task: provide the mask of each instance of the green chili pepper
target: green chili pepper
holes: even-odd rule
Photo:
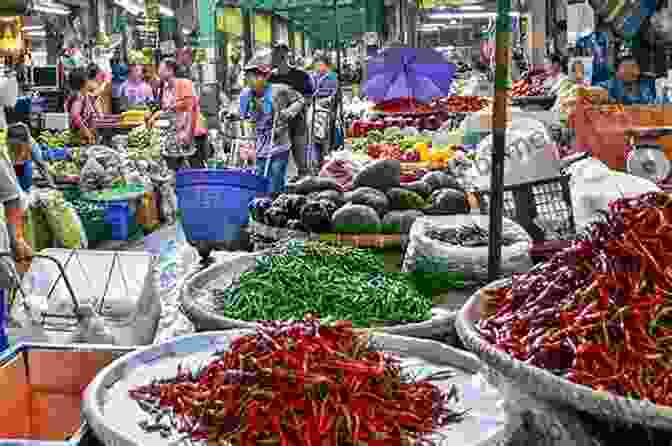
[[[432,299],[418,291],[406,274],[385,273],[382,258],[366,250],[350,248],[321,247],[314,244],[308,249],[296,250],[290,255],[270,255],[260,259],[255,270],[241,274],[236,284],[238,298],[222,298],[230,294],[219,292],[219,296],[213,300],[217,309],[227,317],[251,321],[266,319],[302,319],[306,313],[316,313],[336,319],[353,319],[353,325],[360,327],[370,326],[372,321],[387,321],[393,323],[417,322],[431,317]]]

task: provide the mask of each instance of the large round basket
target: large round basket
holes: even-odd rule
[[[373,233],[369,234],[323,233],[319,234],[274,227],[249,219],[248,230],[252,236],[258,236],[271,242],[276,242],[290,239],[313,240],[318,240],[362,248],[391,248],[405,246],[408,239],[408,234],[391,234]]]
[[[213,288],[222,289],[228,287],[244,272],[254,268],[257,259],[262,253],[241,255],[229,260],[224,261],[192,275],[183,284],[180,294],[180,303],[183,310],[199,331],[225,330],[235,328],[254,328],[256,323],[226,318],[218,314],[215,306],[210,299],[210,292]],[[432,339],[444,337],[453,331],[455,312],[435,308],[431,319],[423,322],[382,327],[374,329],[383,332],[418,338]]]
[[[466,348],[474,353],[494,372],[517,387],[521,391],[541,400],[586,412],[601,418],[625,424],[636,424],[661,429],[672,430],[672,407],[657,405],[647,401],[624,398],[611,393],[594,390],[586,386],[574,384],[545,370],[531,366],[514,359],[506,353],[499,350],[480,336],[476,325],[480,318],[482,293],[480,289],[469,300],[458,313],[456,319],[456,329]],[[490,284],[483,289],[510,286],[512,280],[504,279]]]
[[[179,364],[186,368],[200,368],[208,364],[216,353],[227,350],[237,337],[254,333],[247,330],[231,330],[223,332],[210,332],[175,338],[166,342],[137,350],[118,359],[101,371],[87,388],[83,395],[82,410],[83,416],[99,440],[106,446],[165,446],[183,444],[205,446],[207,442],[186,440],[184,433],[170,428],[165,439],[157,432],[146,432],[138,423],[148,417],[129,396],[129,390],[148,383],[154,379],[169,379],[174,377]],[[502,396],[494,388],[484,392],[474,384],[474,377],[479,371],[480,362],[472,355],[437,342],[384,334],[373,334],[371,340],[381,349],[399,358],[404,373],[423,379],[429,377],[438,388],[445,389],[455,385],[463,407],[469,410],[464,419],[427,437],[424,444],[472,446],[492,446],[505,444],[518,423],[514,419],[510,419],[498,403]],[[444,373],[436,378],[431,376],[438,373]]]

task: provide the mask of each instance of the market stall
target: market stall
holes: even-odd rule
[[[157,154],[152,154],[150,133],[140,129],[130,133],[130,151],[125,145],[116,150],[102,146],[79,147],[77,136],[70,131],[56,132],[42,131],[36,139],[49,170],[57,185],[57,189],[43,187],[48,185],[40,179],[36,178],[36,186],[29,195],[29,216],[31,240],[37,250],[52,247],[77,248],[92,247],[104,241],[137,239],[154,230],[160,225],[161,218],[174,220],[175,212],[174,206],[163,206],[164,213],[160,215],[160,193],[175,193],[166,189],[167,175],[156,162]],[[168,203],[172,203],[172,196],[168,196]]]

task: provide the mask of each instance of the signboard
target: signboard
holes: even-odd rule
[[[374,32],[368,32],[364,34],[364,41],[367,46],[376,46],[378,43],[378,34]]]

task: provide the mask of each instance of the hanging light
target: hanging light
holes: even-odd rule
[[[34,11],[50,14],[61,15],[69,15],[71,12],[70,8],[60,4],[47,0],[41,0],[37,2],[33,8]]]

